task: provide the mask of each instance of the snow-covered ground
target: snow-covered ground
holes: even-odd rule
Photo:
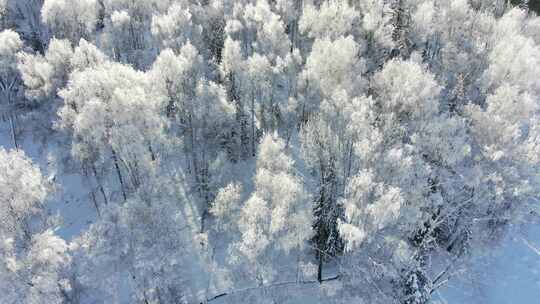
[[[81,175],[74,173],[67,174],[62,172],[57,172],[49,156],[54,153],[55,143],[49,142],[46,146],[33,142],[31,136],[23,133],[19,141],[20,148],[24,151],[26,155],[32,159],[35,164],[39,164],[41,170],[44,176],[54,179],[55,189],[55,193],[49,197],[48,206],[48,210],[51,215],[59,215],[62,221],[59,227],[57,227],[57,234],[64,239],[69,240],[79,235],[83,231],[87,229],[97,216],[97,212],[89,197],[89,191],[82,179]],[[9,127],[7,123],[2,123],[0,126],[0,146],[8,150],[14,148],[9,134]]]
[[[451,280],[445,288],[435,295],[434,299],[436,303],[461,304],[519,304],[540,303],[540,224],[512,229],[516,233],[508,233],[500,245],[471,262],[472,268],[468,273],[458,275]]]

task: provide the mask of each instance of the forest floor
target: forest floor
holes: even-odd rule
[[[519,227],[512,227],[500,244],[489,252],[479,253],[477,257],[470,261],[471,268],[465,273],[457,275],[451,280],[445,288],[435,294],[434,303],[447,304],[520,304],[538,303],[540,296],[540,223]]]

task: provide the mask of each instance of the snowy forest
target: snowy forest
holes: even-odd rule
[[[540,227],[540,16],[540,1],[474,0],[0,0],[0,304],[203,304],[279,304],[328,303],[389,304],[466,303],[435,298],[448,285],[471,273],[479,256],[497,250],[506,237],[525,225]],[[534,304],[538,297],[515,302]]]

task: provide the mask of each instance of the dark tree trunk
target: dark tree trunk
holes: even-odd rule
[[[126,194],[124,181],[122,176],[118,162],[118,158],[116,153],[114,149],[111,149],[112,153],[112,156],[115,167],[119,181],[121,188],[122,193],[124,201],[127,201],[127,196]]]

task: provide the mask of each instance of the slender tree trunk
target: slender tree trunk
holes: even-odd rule
[[[252,91],[251,110],[251,121],[252,137],[251,144],[252,156],[254,156],[256,155],[255,146],[255,102],[253,94],[253,92]]]
[[[208,217],[209,213],[207,208],[205,207],[201,215],[201,226],[200,233],[204,233],[205,229],[206,218]]]
[[[91,194],[92,200],[96,209],[98,216],[99,217],[101,217],[101,213],[99,207],[99,205],[96,198],[93,190],[91,190]]]
[[[189,114],[188,119],[188,130],[189,136],[190,152],[193,174],[199,191],[200,193],[200,183],[198,163],[196,152],[195,133],[193,126],[193,118],[192,114]]]
[[[154,161],[156,160],[156,157],[151,144],[152,143],[148,143],[148,146],[149,152],[151,156],[151,160]]]
[[[126,194],[124,181],[122,176],[118,162],[118,158],[116,153],[114,149],[112,148],[111,147],[112,156],[117,174],[121,188],[122,194],[125,202],[126,200],[127,202],[127,196]]]
[[[352,166],[352,162],[354,146],[352,140],[349,140],[347,146],[348,144],[347,169],[344,177],[343,184],[344,184],[350,176],[351,174]]]
[[[300,280],[300,252],[297,253],[296,268],[296,281],[299,282]]]
[[[12,142],[15,149],[18,150],[19,146],[18,145],[16,133],[15,121],[12,113],[10,113],[9,118],[11,132]]]
[[[206,152],[208,146],[207,142],[202,144],[203,147],[201,152],[202,156],[201,165],[202,166],[201,171],[201,186],[203,202],[203,211],[201,217],[201,233],[203,233],[205,229],[205,221],[209,214],[208,210],[210,205],[210,197],[209,180],[210,178],[209,167],[207,159]],[[206,120],[203,123],[203,129],[206,129]]]
[[[4,91],[5,96],[7,105],[8,105],[9,111],[9,116],[10,130],[12,141],[13,146],[17,151],[19,147],[16,132],[16,127],[15,116],[13,110],[13,106],[11,98],[10,89],[11,91],[11,86]]]
[[[319,257],[318,264],[317,281],[320,283],[322,283],[322,279],[323,263],[323,256],[322,252],[319,252],[318,255]]]
[[[108,205],[108,200],[103,187],[98,176],[97,171],[95,167],[95,164],[92,164],[92,170],[95,178],[98,185],[98,187],[103,198],[105,205]]]

